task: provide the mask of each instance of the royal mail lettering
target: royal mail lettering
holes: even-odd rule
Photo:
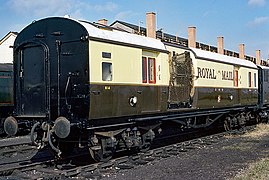
[[[222,80],[233,80],[233,72],[231,71],[224,71],[223,69],[222,74]]]
[[[198,73],[198,78],[214,79],[216,79],[215,70],[213,69],[207,68],[203,68],[197,67]]]
[[[218,75],[219,76],[222,76],[218,78],[221,78],[221,80],[232,80],[232,82],[234,78],[233,75],[233,71],[225,71],[227,70],[217,71],[216,73],[215,69],[208,68],[204,68],[198,67],[197,66],[198,78],[211,79],[216,79]]]

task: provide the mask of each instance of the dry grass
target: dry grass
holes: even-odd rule
[[[245,133],[247,134],[243,135],[243,137],[253,138],[257,138],[258,139],[269,134],[269,124],[258,124],[254,131],[253,131],[249,133]]]
[[[254,140],[258,140],[267,135],[269,135],[269,124],[258,124],[254,130],[243,135],[241,137],[249,139],[249,141],[245,142],[241,142],[227,146],[224,146],[223,149],[226,150],[235,150],[246,151],[251,149],[253,145],[254,142],[255,144]],[[239,136],[235,135],[228,135],[230,136],[226,136],[226,138],[236,138]]]
[[[233,180],[268,180],[269,178],[269,157],[267,157],[250,164],[249,164],[248,168],[245,169],[232,179]],[[255,130],[251,132],[244,135],[243,136],[248,138],[251,139],[257,140],[269,134],[269,124],[259,124],[255,129]]]
[[[265,158],[257,162],[250,164],[249,167],[233,178],[232,180],[268,180],[269,178],[269,158]]]

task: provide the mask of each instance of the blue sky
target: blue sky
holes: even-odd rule
[[[67,14],[74,18],[83,19],[89,21],[97,21],[102,18],[107,18],[109,25],[116,20],[120,20],[135,24],[142,21],[141,25],[145,27],[145,16],[146,12],[156,12],[157,16],[157,29],[162,28],[166,33],[177,34],[181,37],[187,38],[187,30],[188,26],[196,26],[197,30],[197,41],[207,44],[217,46],[217,36],[223,36],[225,49],[233,50],[238,52],[240,42],[245,44],[245,53],[251,56],[255,56],[255,50],[260,49],[261,51],[262,59],[267,59],[269,52],[269,0],[135,0],[111,0],[107,1],[103,0],[14,0],[0,0],[0,22],[1,26],[0,31],[0,39],[6,35],[10,31],[19,31],[24,27],[33,21],[46,17],[57,16],[63,16]]]

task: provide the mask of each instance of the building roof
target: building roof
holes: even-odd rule
[[[6,38],[7,40],[10,36],[14,35],[12,36],[17,36],[18,34],[18,32],[15,32],[11,31],[5,35],[0,41],[0,46],[5,40],[6,42]]]
[[[181,45],[185,47],[189,46],[188,45],[188,39],[184,38],[169,34],[165,33],[164,33],[161,29],[156,31],[156,38],[164,41],[173,42]],[[140,31],[140,35],[146,35],[146,28],[132,24],[126,22],[120,21],[116,20],[118,21],[113,22],[110,26],[112,26],[112,28],[115,24],[119,23],[125,26],[134,30],[135,32],[135,33],[139,34]],[[122,30],[124,31],[124,29],[119,29]]]
[[[125,22],[117,20],[110,25],[111,27],[117,23],[123,24],[124,25],[130,28],[138,31],[139,26]],[[146,28],[142,27],[140,27],[140,30],[146,32]]]
[[[156,33],[156,37],[157,39],[161,39],[163,42],[167,42],[179,45],[184,47],[188,47],[188,40],[187,38],[177,37],[177,36],[165,33],[164,34],[161,30],[157,30]],[[196,48],[204,50],[213,52],[217,52],[217,48],[218,49],[216,46],[213,46],[199,42],[196,42]],[[119,23],[134,30],[134,31],[138,32],[138,30],[139,26],[125,22],[117,20],[110,25],[111,26],[116,25],[114,24]],[[230,56],[234,57],[239,58],[239,54],[240,53],[225,49],[224,50],[224,55]],[[245,59],[249,61],[254,62],[256,61],[256,58],[251,56],[245,55]],[[142,27],[140,27],[140,30],[142,35],[146,35],[146,28]]]

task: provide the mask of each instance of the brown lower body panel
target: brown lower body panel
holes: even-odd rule
[[[108,85],[92,84],[90,87],[90,108],[89,115],[90,119],[112,118],[117,117],[141,115],[146,114],[152,114],[167,113],[169,105],[168,101],[169,91],[169,86],[147,86],[125,85]],[[258,90],[241,89],[225,88],[218,88],[200,87],[195,89],[194,97],[190,98],[190,102],[192,109],[199,109],[222,108],[232,107],[239,106],[256,105],[258,102]],[[181,110],[181,108],[177,108],[176,110]],[[184,112],[186,109],[184,107]],[[133,101],[136,99],[136,102]]]
[[[226,107],[241,106],[254,105],[258,104],[258,90],[250,89],[243,89],[223,88],[212,88],[204,87],[202,88],[196,88],[195,90],[195,94],[193,100],[193,107],[200,108],[221,108]]]

